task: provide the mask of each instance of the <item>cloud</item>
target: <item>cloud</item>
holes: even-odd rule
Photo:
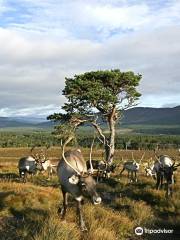
[[[35,114],[44,114],[44,106],[53,106],[52,109],[62,105],[65,100],[61,93],[65,83],[65,77],[69,77],[79,73],[93,70],[119,68],[123,71],[132,70],[136,73],[141,73],[143,77],[139,90],[143,94],[141,100],[141,105],[148,106],[163,106],[166,104],[178,103],[180,98],[179,94],[180,84],[179,80],[180,72],[180,63],[179,59],[180,53],[180,18],[179,14],[180,8],[180,3],[177,1],[140,1],[129,1],[123,0],[119,1],[111,0],[106,1],[102,0],[82,1],[83,0],[71,1],[64,1],[17,0],[15,4],[10,1],[0,1],[0,6],[4,7],[0,12],[0,19],[2,22],[0,29],[0,93],[1,97],[0,106],[0,114],[23,114],[24,109]],[[40,109],[35,112],[36,108]]]
[[[41,117],[46,117],[50,114],[53,114],[55,112],[59,112],[59,107],[58,107],[54,105],[48,105],[44,106],[36,107],[27,108],[23,108],[19,109],[15,108],[4,108],[0,109],[0,116],[3,117],[20,117],[35,116],[40,118]]]
[[[19,31],[27,33],[28,32],[39,34],[47,34],[52,37],[61,37],[62,39],[77,38],[98,40],[101,41],[115,34],[124,34],[130,31],[145,31],[150,29],[154,29],[165,26],[175,24],[180,20],[179,12],[180,10],[180,2],[172,0],[172,1],[134,1],[129,0],[127,1],[118,1],[106,0],[108,1],[94,0],[90,1],[84,0],[79,0],[57,1],[53,0],[49,1],[33,0],[17,0],[15,4],[9,3],[10,10],[7,9],[6,16],[7,21],[4,20],[4,25]],[[9,19],[9,15],[12,17]]]
[[[156,96],[166,94],[172,96],[179,93],[178,89],[179,83],[179,57],[180,48],[178,43],[180,40],[180,31],[179,27],[164,28],[160,31],[153,31],[148,33],[134,34],[130,40],[128,36],[111,38],[104,43],[96,43],[84,40],[69,41],[65,41],[59,46],[56,41],[45,41],[41,45],[38,40],[32,41],[19,37],[15,38],[13,33],[9,32],[4,41],[8,43],[2,47],[1,52],[5,54],[0,55],[1,69],[0,67],[1,76],[1,105],[10,106],[24,106],[27,104],[51,104],[60,102],[60,92],[64,86],[64,80],[66,76],[71,76],[74,74],[86,71],[99,69],[120,68],[123,70],[127,70],[131,69],[136,72],[142,73],[143,79],[140,88],[143,94]],[[17,47],[12,46],[11,38],[16,40],[12,43]],[[16,49],[16,53],[12,52],[13,47]]]

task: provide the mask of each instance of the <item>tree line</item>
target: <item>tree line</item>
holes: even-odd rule
[[[157,147],[160,149],[176,148],[180,148],[180,136],[170,135],[164,135],[160,136],[152,135],[123,135],[117,134],[115,138],[115,149],[138,149],[151,150]],[[62,146],[62,139],[55,136],[48,132],[37,132],[28,133],[0,132],[0,147],[6,148],[7,147],[21,147],[44,146]],[[90,147],[94,137],[91,133],[86,131],[78,132],[75,140],[71,144],[71,146],[76,147],[81,147],[88,148]],[[97,137],[94,144],[94,148],[103,148],[102,144]]]

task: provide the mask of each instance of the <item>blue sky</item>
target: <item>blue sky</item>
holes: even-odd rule
[[[0,104],[0,116],[31,115],[43,116],[58,110],[65,100],[61,93],[64,86],[64,78],[92,70],[119,68],[123,71],[131,70],[144,76],[139,88],[142,94],[139,106],[160,107],[180,105],[180,13],[180,1],[170,0],[138,0],[90,0],[64,0],[60,1],[50,0],[18,0],[14,1],[0,0],[0,81],[1,85],[0,92],[1,99]]]

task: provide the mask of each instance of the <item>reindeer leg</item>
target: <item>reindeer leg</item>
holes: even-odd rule
[[[135,182],[137,182],[137,172],[135,170]]]
[[[33,182],[33,173],[30,173],[31,178],[31,182]]]
[[[169,184],[167,182],[165,185],[166,189],[165,187],[166,191],[165,197],[168,198],[169,198],[170,193],[169,188]]]
[[[99,181],[99,174],[100,174],[98,169],[97,175],[97,179],[96,180],[98,184]]]
[[[157,173],[157,177],[156,181],[157,179],[156,185],[156,189],[159,190],[160,186],[160,175],[161,174]]]
[[[163,175],[161,173],[160,180],[160,189],[164,188],[163,187]]]
[[[22,178],[22,173],[20,169],[19,172],[19,178]]]
[[[172,183],[169,187],[170,195],[172,198],[173,194],[173,187]]]
[[[84,221],[82,213],[82,206],[81,201],[77,201],[77,213],[79,220],[79,224],[82,232],[83,231],[87,231],[87,228]]]
[[[168,183],[168,180],[166,183],[166,198],[172,197],[173,195],[173,183]]]
[[[174,176],[172,174],[172,182],[169,187],[170,193],[171,198],[173,195],[173,189],[175,180],[174,182]]]
[[[63,207],[58,209],[58,213],[60,213],[62,221],[65,217],[68,204],[67,197],[67,192],[65,192],[62,188],[63,200]]]
[[[24,182],[25,184],[28,178],[28,176],[27,172],[25,172],[24,177]]]
[[[133,178],[134,174],[134,171],[131,171],[131,182],[135,181],[134,180],[134,176]]]
[[[103,182],[103,174],[102,170],[100,170],[99,175],[99,182]]]
[[[27,174],[25,170],[24,171],[20,171],[20,178],[21,178],[23,183],[26,183]]]
[[[52,177],[52,171],[51,167],[48,167],[47,170],[48,175],[48,179],[46,180],[50,180]]]

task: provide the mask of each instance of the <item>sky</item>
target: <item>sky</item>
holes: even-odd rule
[[[89,71],[112,69],[119,69],[123,71],[132,71],[143,75],[139,88],[142,95],[137,106],[148,107],[172,107],[180,105],[180,0],[174,0],[60,0],[0,0],[0,117],[17,116],[34,116],[39,117],[46,116],[54,112],[58,112],[65,101],[62,91],[65,85],[65,78]]]

